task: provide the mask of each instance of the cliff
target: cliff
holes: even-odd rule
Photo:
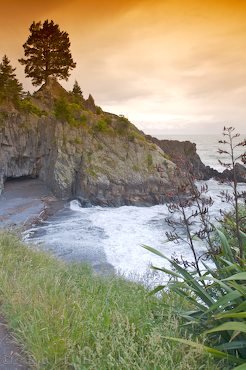
[[[159,140],[149,135],[148,134],[147,138],[160,147],[177,166],[182,166],[184,170],[189,171],[193,174],[196,179],[201,180],[207,180],[213,177],[217,177],[219,173],[214,169],[210,167],[205,165],[201,160],[197,152],[196,148],[196,144],[189,141],[167,140]]]
[[[225,169],[222,173],[211,167],[206,165],[202,162],[200,157],[197,152],[196,148],[196,144],[189,141],[165,140],[160,140],[149,135],[146,135],[147,139],[151,141],[160,147],[166,154],[170,160],[174,162],[177,166],[181,167],[184,172],[188,171],[198,180],[207,180],[211,178],[214,178],[220,181],[229,181],[233,180],[233,174],[232,170]],[[236,168],[237,180],[240,182],[246,182],[246,169],[244,165],[237,163]]]
[[[161,203],[165,200],[169,193],[174,191],[180,184],[180,180],[175,176],[176,165],[167,158],[162,149],[149,140],[133,125],[124,117],[106,113],[96,106],[93,99],[85,100],[81,97],[74,96],[62,88],[54,79],[50,79],[34,96],[21,102],[17,108],[1,106],[0,114],[0,186],[3,190],[5,180],[10,178],[29,177],[37,177],[43,181],[55,195],[63,199],[79,198],[83,205],[108,205],[112,206],[127,205],[148,205]]]

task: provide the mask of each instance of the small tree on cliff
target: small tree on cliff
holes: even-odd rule
[[[45,20],[43,24],[40,22],[33,22],[29,29],[31,33],[23,46],[25,55],[26,58],[19,59],[20,64],[25,65],[25,72],[28,77],[32,78],[33,85],[37,86],[47,81],[49,76],[53,76],[58,78],[67,80],[69,76],[69,71],[76,67],[76,63],[73,61],[70,49],[70,40],[67,32],[60,31],[59,26],[52,21]]]
[[[83,97],[82,91],[77,81],[78,80],[75,80],[75,84],[74,82],[72,93],[76,96],[79,97]]]
[[[6,55],[5,54],[0,65],[0,101],[4,100],[8,101],[17,102],[17,100],[21,97],[22,91],[22,84],[17,80],[15,72],[16,68],[13,68],[10,63],[10,61]]]

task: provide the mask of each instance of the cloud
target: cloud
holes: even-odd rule
[[[140,127],[148,131],[189,132],[205,132],[219,130],[228,121],[244,130],[246,118],[245,105],[246,79],[246,60],[245,45],[246,29],[245,24],[246,6],[244,1],[223,0],[213,1],[191,0],[177,1],[149,0],[103,1],[83,2],[76,0],[71,2],[56,0],[37,2],[12,0],[10,5],[6,3],[2,8],[0,18],[4,18],[0,43],[0,50],[16,60],[23,54],[22,45],[28,35],[28,27],[32,21],[46,18],[53,19],[70,35],[72,53],[77,65],[68,83],[61,83],[70,90],[76,77],[85,95],[92,93],[97,103],[107,110],[126,115]],[[19,66],[17,71],[20,78],[24,79],[23,69]],[[32,85],[25,79],[25,86],[28,90]]]

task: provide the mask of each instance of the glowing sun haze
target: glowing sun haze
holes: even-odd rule
[[[146,132],[156,134],[188,134],[192,133],[207,134],[220,133],[224,125],[233,125],[242,133],[246,132],[246,112],[245,108],[246,92],[246,2],[242,0],[151,0],[103,0],[94,0],[91,5],[88,1],[70,0],[52,0],[46,1],[13,0],[9,3],[1,1],[1,11],[0,50],[2,55],[7,54],[12,64],[17,67],[17,74],[26,89],[32,89],[30,79],[24,80],[23,67],[19,65],[17,59],[23,56],[23,44],[28,37],[30,24],[34,21],[49,19],[60,25],[60,29],[68,32],[70,38],[72,55],[78,66],[73,72],[68,82],[62,82],[64,87],[71,89],[75,79],[77,79],[85,95],[92,94],[96,101],[104,110],[126,115],[131,121]]]

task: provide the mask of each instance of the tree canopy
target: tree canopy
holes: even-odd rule
[[[20,63],[25,66],[25,72],[28,77],[32,78],[33,85],[37,86],[47,81],[49,76],[51,76],[67,80],[70,74],[69,71],[76,67],[76,64],[73,60],[70,50],[70,40],[67,32],[61,31],[58,24],[56,24],[52,21],[45,20],[43,24],[40,22],[33,22],[29,29],[30,30],[30,34],[27,40],[23,46],[24,50],[25,58],[18,59]]]
[[[10,63],[10,61],[6,55],[4,55],[0,64],[0,100],[6,100],[10,101],[15,102],[19,99],[22,93],[22,84],[17,80],[15,72],[16,68],[13,68]]]
[[[74,82],[72,93],[76,96],[82,97],[83,96],[81,88],[78,83],[76,79],[75,82],[75,84]]]

